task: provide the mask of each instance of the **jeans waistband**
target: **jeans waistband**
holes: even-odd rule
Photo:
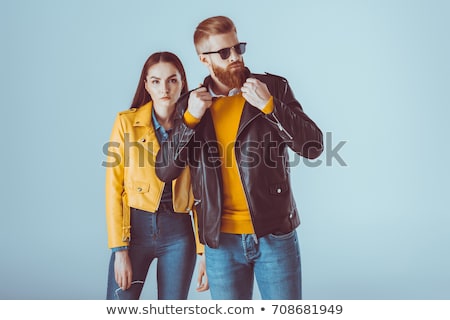
[[[156,213],[174,213],[172,202],[160,202],[158,209],[157,208]]]
[[[171,201],[170,203],[166,202],[161,202],[159,206],[156,210],[155,212],[148,211],[141,209],[131,207],[130,209],[132,213],[135,212],[137,212],[149,214],[170,214],[174,213],[173,207]]]

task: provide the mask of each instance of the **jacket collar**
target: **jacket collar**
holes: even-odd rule
[[[152,101],[149,101],[149,102],[138,108],[137,107],[133,125],[136,126],[141,126],[152,127],[151,121],[152,113]]]

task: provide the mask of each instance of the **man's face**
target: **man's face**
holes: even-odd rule
[[[205,54],[207,55],[202,54],[200,58],[208,67],[211,74],[215,80],[220,82],[230,89],[235,88],[241,88],[246,79],[245,68],[242,55],[237,52],[233,47],[239,43],[239,41],[235,32],[231,32],[226,34],[214,35],[209,37],[205,44],[205,52],[214,52],[226,48],[230,48],[230,54],[227,58],[223,59],[219,53]]]

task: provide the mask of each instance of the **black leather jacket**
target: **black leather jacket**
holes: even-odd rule
[[[260,237],[272,233],[288,233],[301,224],[290,183],[290,172],[287,146],[301,156],[311,159],[318,157],[323,149],[322,132],[314,122],[304,113],[300,104],[295,98],[286,79],[270,74],[252,74],[251,76],[265,83],[273,97],[274,109],[268,116],[246,102],[242,114],[234,147],[240,175],[250,212],[256,236]],[[176,178],[187,164],[189,164],[198,220],[200,242],[213,248],[218,246],[220,233],[222,205],[222,181],[219,155],[214,126],[209,109],[205,113],[200,122],[193,130],[183,122],[183,115],[187,107],[189,93],[179,98],[177,105],[174,127],[168,141],[162,144],[157,157],[156,174],[163,181],[168,182]],[[203,84],[207,87],[211,80],[208,76]]]

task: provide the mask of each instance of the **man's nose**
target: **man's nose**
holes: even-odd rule
[[[230,50],[230,61],[233,62],[240,60],[240,53],[239,55],[234,47],[233,46]]]

